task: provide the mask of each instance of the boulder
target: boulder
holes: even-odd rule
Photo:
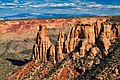
[[[96,56],[97,53],[100,52],[98,47],[92,47],[90,51],[90,54],[93,54],[93,56]]]

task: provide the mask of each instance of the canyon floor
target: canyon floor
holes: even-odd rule
[[[32,68],[27,68],[32,71],[31,72],[27,74],[24,74],[20,80],[25,79],[29,76],[33,78],[28,78],[29,79],[31,80],[35,78],[38,79],[47,79],[45,80],[51,79],[51,80],[56,78],[53,78],[53,75],[59,75],[57,74],[60,70],[63,75],[61,75],[66,77],[62,78],[68,80],[69,78],[73,73],[75,77],[69,79],[71,79],[80,80],[87,80],[85,79],[92,80],[96,80],[96,77],[99,77],[100,80],[104,80],[102,78],[105,76],[107,80],[119,80],[120,78],[120,39],[119,37],[115,38],[114,42],[111,42],[110,48],[108,50],[108,55],[100,59],[100,64],[93,64],[91,68],[87,70],[83,73],[80,72],[85,69],[80,69],[82,62],[81,64],[81,60],[83,60],[87,61],[87,59],[86,57],[81,59],[82,58],[77,58],[77,60],[72,58],[71,58],[75,52],[73,51],[68,55],[64,55],[66,56],[61,62],[54,65],[48,62],[44,63],[44,64],[40,62],[41,63],[32,64],[35,62],[31,61],[31,57],[33,52],[33,46],[36,41],[37,37],[37,33],[39,30],[38,26],[41,25],[46,26],[46,34],[49,38],[51,43],[55,45],[57,41],[59,34],[59,32],[63,31],[65,34],[65,38],[66,38],[73,26],[80,22],[86,23],[87,22],[92,23],[97,20],[106,21],[108,18],[111,22],[115,22],[120,23],[120,16],[108,16],[106,17],[97,17],[71,18],[47,19],[38,19],[16,20],[0,21],[0,80],[4,80],[8,79],[14,80],[14,74],[16,75],[17,73],[20,74],[20,70],[24,70],[23,69],[25,66],[30,67],[27,65],[31,65]],[[34,68],[38,68],[38,66],[43,68],[38,70]],[[116,74],[115,68],[117,68],[118,72],[118,74]],[[96,61],[98,57],[95,57],[97,58],[93,61],[95,62]],[[48,72],[44,71],[44,69],[49,71]],[[63,65],[67,65],[65,66],[63,68]],[[13,76],[11,79],[10,76]],[[75,66],[73,69],[73,65]],[[33,73],[30,73],[32,72],[33,69]],[[44,68],[46,67],[47,69]],[[66,75],[67,74],[68,74],[70,75]],[[38,78],[35,77],[37,76]],[[60,79],[55,79],[58,80]],[[72,68],[72,72],[71,70]],[[42,77],[41,75],[42,73]]]

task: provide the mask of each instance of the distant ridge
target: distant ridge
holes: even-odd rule
[[[78,15],[64,14],[51,14],[43,13],[45,14],[38,15],[27,13],[19,13],[21,14],[12,15],[14,16],[9,16],[1,17],[1,19],[8,20],[17,19],[21,19],[34,18],[63,18],[76,17],[85,17],[92,16],[96,16],[98,15],[90,14],[82,14]]]

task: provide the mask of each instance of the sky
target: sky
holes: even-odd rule
[[[72,17],[89,16],[107,16],[120,15],[120,0],[0,0],[0,19],[8,20],[9,19],[18,19],[35,18],[50,18],[67,17]]]

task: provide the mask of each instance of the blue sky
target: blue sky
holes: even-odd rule
[[[50,18],[63,17],[86,16],[107,16],[116,15],[120,15],[120,0],[0,0],[0,18],[3,19],[16,19],[33,18]]]

